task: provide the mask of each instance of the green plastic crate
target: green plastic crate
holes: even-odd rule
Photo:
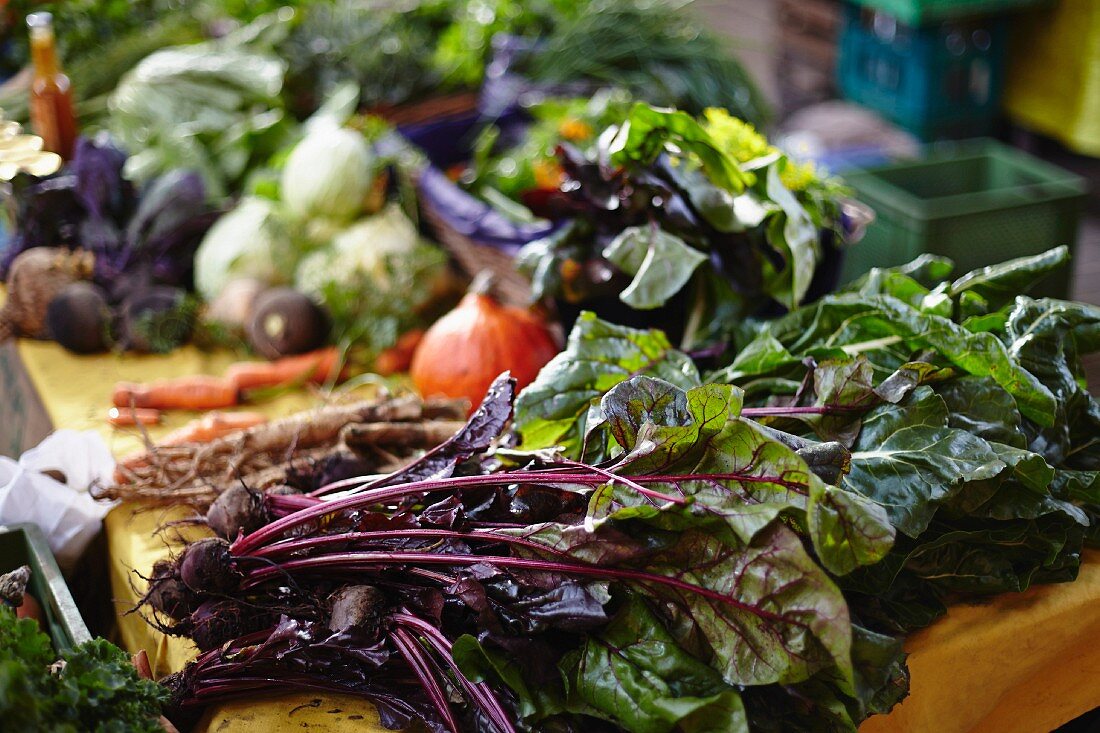
[[[926,252],[954,259],[957,274],[1017,257],[1036,254],[1063,243],[1075,250],[1080,215],[1086,191],[1085,181],[1073,174],[992,140],[981,139],[957,143],[942,143],[927,147],[922,159],[861,171],[846,171],[845,180],[877,214],[864,239],[846,252],[841,281],[846,283],[873,268],[901,265]],[[1031,294],[1064,297],[1068,296],[1069,267],[1048,276]]]
[[[25,565],[30,567],[32,574],[28,590],[41,605],[46,621],[47,629],[56,651],[61,652],[90,639],[90,634],[72,597],[46,541],[39,528],[31,524],[0,525],[0,574],[6,573]]]
[[[854,0],[858,5],[882,11],[908,25],[917,25],[946,20],[983,15],[995,15],[1040,4],[1047,0]]]

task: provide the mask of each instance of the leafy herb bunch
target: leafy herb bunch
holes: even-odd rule
[[[690,315],[670,329],[686,349],[715,342],[736,321],[769,306],[794,308],[808,295],[826,240],[842,235],[838,185],[789,160],[747,125],[718,110],[710,110],[702,122],[683,112],[637,104],[616,124],[609,126],[586,151],[562,142],[557,151],[564,176],[559,186],[534,204],[535,214],[571,222],[545,239],[531,243],[518,255],[518,267],[531,277],[535,297],[553,296],[575,304],[616,297],[632,310],[650,310],[667,306]]]
[[[19,619],[7,607],[0,607],[0,716],[8,730],[104,733],[163,733],[159,719],[161,707],[167,700],[168,692],[152,681],[141,678],[124,652],[102,638],[88,641],[63,654],[59,663],[47,636],[40,631],[33,619]]]

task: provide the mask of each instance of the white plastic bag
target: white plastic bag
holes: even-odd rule
[[[98,434],[88,431],[59,430],[50,435],[39,445],[23,454],[18,463],[6,457],[0,457],[0,523],[32,523],[38,525],[44,533],[61,569],[66,573],[71,570],[100,529],[103,518],[112,507],[112,503],[95,501],[88,492],[93,483],[110,481],[115,464],[107,445]],[[58,472],[65,477],[65,484],[46,474],[46,470]]]

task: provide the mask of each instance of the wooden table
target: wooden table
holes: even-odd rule
[[[945,618],[909,639],[906,645],[912,677],[912,695],[889,715],[872,718],[861,727],[861,733],[1044,733],[1100,705],[1100,552],[1089,552],[1076,583],[1036,587],[1024,593],[999,596],[982,605],[952,607]],[[184,349],[164,357],[72,356],[53,344],[22,342],[0,348],[0,379],[5,397],[0,429],[0,452],[16,453],[36,443],[53,426],[100,430],[118,455],[141,446],[136,433],[112,431],[102,420],[114,381],[121,379],[141,380],[202,372],[219,373],[230,357]],[[179,517],[181,509],[139,511],[123,505],[110,513],[105,522],[112,592],[119,615],[119,637],[128,650],[146,649],[158,674],[179,669],[195,652],[187,643],[157,633],[137,615],[121,616],[137,602],[131,570],[144,571],[172,550],[155,530],[164,520]],[[359,698],[306,693],[230,703],[211,708],[197,730],[221,733],[273,732],[306,729],[313,731],[381,731],[374,708]],[[310,397],[296,393],[261,406],[271,414],[284,414],[309,406]],[[152,432],[154,436],[193,417],[185,414]],[[26,414],[13,416],[13,403]],[[20,391],[13,401],[11,389]]]

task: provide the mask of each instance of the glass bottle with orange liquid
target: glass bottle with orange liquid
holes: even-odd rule
[[[56,153],[66,160],[71,157],[77,133],[72,101],[70,79],[63,73],[57,54],[52,15],[46,12],[37,12],[27,16],[33,71],[31,90],[30,115],[34,132],[43,139],[45,149]]]

